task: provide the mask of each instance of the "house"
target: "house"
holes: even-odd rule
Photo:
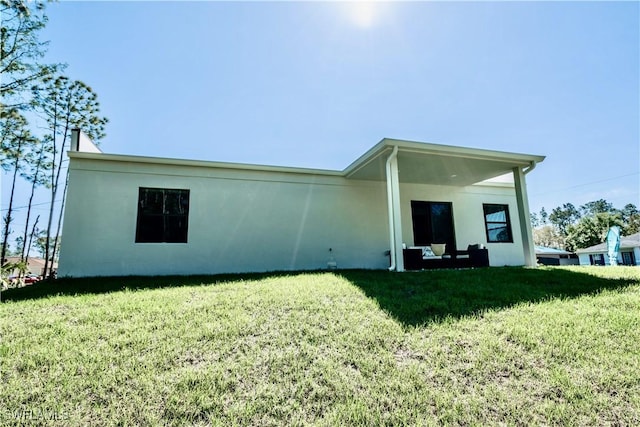
[[[536,257],[539,264],[548,265],[578,265],[579,263],[578,256],[574,253],[559,249],[540,246],[535,246]]]
[[[42,258],[29,257],[27,261],[27,271],[32,274],[42,276],[44,268],[45,260]],[[17,263],[21,261],[21,257],[15,256],[10,256],[6,258],[6,262],[11,263]],[[52,268],[55,270],[59,267],[55,261]],[[15,271],[10,274],[17,274],[17,271]]]
[[[544,157],[540,156],[389,139],[383,139],[342,171],[121,155],[101,153],[81,132],[74,130],[69,157],[69,182],[58,276],[160,275],[340,268],[388,269],[404,272],[403,247],[445,242],[447,252],[480,243],[488,250],[490,266],[536,265],[530,222],[525,177]]]
[[[640,265],[640,233],[636,233],[629,236],[621,236],[620,247],[618,254],[617,263],[620,265]],[[608,253],[606,242],[583,249],[576,250],[579,259],[580,265],[610,265],[610,261]]]

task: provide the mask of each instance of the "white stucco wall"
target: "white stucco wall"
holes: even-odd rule
[[[330,247],[339,268],[387,268],[389,258],[383,253],[388,249],[385,188],[383,183],[350,181],[340,177],[268,172],[257,172],[196,167],[135,164],[78,159],[72,159],[67,203],[59,272],[60,276],[199,274],[228,272],[315,269],[327,268]],[[188,243],[135,243],[138,196],[139,187],[190,189]]]
[[[73,157],[70,166],[70,184],[67,199],[59,271],[61,277],[136,275],[209,274],[228,272],[326,269],[331,247],[338,268],[388,268],[389,260],[385,252],[389,249],[386,186],[384,182],[351,180],[335,175],[258,171],[177,165],[99,160]],[[408,245],[413,244],[410,201],[415,200],[452,202],[458,249],[466,249],[467,244],[482,243],[488,246],[491,266],[522,265],[524,260],[514,189],[506,187],[450,187],[410,184],[401,184],[403,238]],[[188,243],[135,243],[139,187],[190,189]],[[508,204],[514,243],[486,243],[482,203]]]

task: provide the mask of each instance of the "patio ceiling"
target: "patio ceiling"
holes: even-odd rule
[[[416,183],[441,185],[464,186],[473,184],[511,172],[515,167],[525,167],[544,160],[544,156],[533,155],[477,149],[390,139],[384,139],[344,170],[344,174],[348,179],[386,181],[385,165],[388,158],[394,146],[398,146],[398,166],[399,182],[404,183]]]

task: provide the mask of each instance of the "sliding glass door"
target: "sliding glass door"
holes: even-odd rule
[[[456,250],[452,206],[450,202],[411,201],[414,242],[415,246],[426,246],[435,243],[446,243],[446,252],[451,253]]]

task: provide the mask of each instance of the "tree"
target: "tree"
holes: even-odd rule
[[[15,254],[17,256],[22,256],[22,255],[24,252],[24,241],[22,236],[18,236],[15,240],[16,247]]]
[[[16,150],[15,143],[20,140],[16,136],[23,129],[27,127],[27,119],[15,108],[2,108],[0,111],[0,148],[1,152],[0,161],[0,166],[3,171],[10,171],[13,165],[14,165],[16,154],[19,150]]]
[[[8,171],[13,167],[13,181],[19,173],[23,177],[33,171],[38,155],[34,156],[33,146],[23,151],[25,140],[21,138],[16,138],[13,130],[18,111],[32,110],[31,96],[33,87],[41,85],[42,79],[64,68],[63,64],[43,64],[42,59],[46,53],[48,41],[41,41],[39,37],[48,20],[45,11],[46,1],[8,0],[0,0],[0,15],[2,22],[0,33],[0,111],[0,162],[3,170]],[[5,221],[5,240],[8,226],[12,219],[12,213],[10,208]],[[46,168],[46,162],[40,162],[34,169],[40,170]],[[28,206],[28,215],[30,214],[33,197],[33,191]],[[34,185],[42,184],[37,172]],[[15,155],[16,151],[21,153],[19,160]],[[28,230],[28,218],[24,229]],[[32,139],[27,145],[37,142]],[[25,239],[27,234],[26,230],[22,238]],[[15,143],[21,143],[20,148]],[[25,122],[23,128],[27,127]]]
[[[549,216],[544,207],[542,207],[540,211],[540,217],[541,225],[546,225],[548,222],[548,218]]]
[[[9,161],[13,169],[12,181],[7,212],[4,218],[4,227],[2,239],[2,245],[0,253],[0,258],[3,264],[7,253],[9,234],[10,236],[10,225],[13,220],[13,203],[17,178],[23,167],[21,163],[25,156],[24,154],[28,145],[33,144],[35,140],[31,135],[29,130],[27,121],[21,113],[15,108],[0,110],[0,119],[4,126],[2,134],[2,143],[6,145],[7,165]]]
[[[68,144],[71,128],[78,127],[97,143],[104,134],[104,126],[108,120],[99,116],[97,97],[87,85],[78,81],[73,81],[59,74],[65,66],[61,64],[43,64],[42,60],[47,49],[48,42],[41,41],[39,37],[47,22],[45,11],[46,0],[0,0],[0,15],[2,19],[0,38],[0,112],[31,110],[43,115],[49,127],[40,140],[30,139],[28,149],[24,151],[26,139],[16,138],[12,128],[11,115],[3,114],[0,118],[0,159],[2,168],[6,171],[13,170],[13,184],[18,174],[32,184],[25,225],[21,240],[23,258],[28,257],[30,244],[23,244],[32,240],[36,225],[35,223],[29,236],[31,209],[36,187],[44,185],[52,191],[47,224],[45,251],[45,274],[47,274],[49,260],[55,258],[58,246],[58,235],[61,228],[64,200],[59,210],[55,236],[52,236],[57,196],[66,193],[67,170],[64,164],[64,147]],[[12,213],[11,196],[10,207],[5,220],[2,253],[6,253]]]
[[[72,128],[79,128],[96,143],[105,135],[104,128],[108,120],[99,115],[99,104],[97,100],[97,96],[88,85],[80,81],[72,81],[67,76],[58,75],[44,78],[42,86],[34,88],[33,95],[34,105],[37,111],[43,115],[46,120],[48,128],[43,140],[47,148],[45,154],[51,166],[48,184],[51,190],[51,200],[45,237],[45,264],[43,274],[46,278],[50,272],[50,260],[55,254],[58,238],[59,228],[53,236],[52,229],[56,205],[56,198],[59,193],[62,173],[64,169],[63,193],[66,192],[66,186],[68,182],[66,176],[68,172],[64,165],[64,147],[68,145]],[[60,216],[64,208],[64,198],[60,208]]]
[[[45,258],[47,242],[49,240],[46,234],[46,230],[38,230],[36,229],[34,234],[35,240],[33,241],[33,245],[39,254],[41,258]],[[43,271],[43,276],[46,277],[46,276]]]
[[[570,203],[565,203],[562,207],[558,207],[554,208],[549,216],[549,220],[559,231],[561,235],[566,236],[568,227],[573,224],[581,218],[580,212],[576,209],[574,205]]]
[[[4,108],[15,107],[23,107],[27,105],[24,95],[28,95],[32,85],[42,78],[63,67],[59,64],[41,64],[40,60],[45,55],[48,42],[41,42],[38,37],[41,30],[45,27],[47,20],[45,13],[45,2],[40,1],[30,2],[19,0],[0,0],[0,16],[2,16],[2,26],[0,32],[0,74],[2,78],[0,82],[0,106]],[[5,105],[5,101],[12,104]]]
[[[589,202],[581,206],[580,209],[582,213],[582,216],[594,215],[600,213],[611,213],[616,212],[612,204],[603,199],[598,200]]]
[[[23,172],[22,176],[26,181],[31,183],[31,188],[27,208],[24,231],[23,229],[22,241],[26,242],[28,237],[32,206],[36,188],[41,185],[47,186],[48,181],[46,179],[45,172],[51,168],[51,163],[45,159],[46,147],[41,141],[39,141],[27,155],[32,159],[28,162],[31,167]],[[29,245],[25,246],[23,244],[22,258],[28,261],[29,253]],[[34,225],[38,223],[39,215]]]
[[[39,221],[40,217],[40,215],[38,215],[32,227],[31,233],[29,234],[28,241],[24,238],[23,242],[27,242],[26,247],[23,243],[22,252],[22,256],[26,263],[27,262],[28,262],[29,255],[33,242],[34,237],[36,236],[39,231],[37,225]]]
[[[530,212],[530,219],[531,225],[534,229],[540,226],[540,220],[538,219],[538,215],[534,212]]]
[[[586,248],[603,242],[610,227],[616,225],[621,226],[623,225],[620,213],[600,212],[593,215],[586,216],[582,218],[575,224],[568,227],[566,241],[567,250],[574,251],[578,249]]]
[[[541,246],[561,249],[565,247],[565,239],[554,226],[550,225],[545,225],[540,227],[533,230],[533,237],[535,245]]]
[[[603,242],[610,225],[620,225],[624,236],[640,232],[640,212],[634,204],[628,204],[621,210],[615,209],[611,203],[601,199],[583,204],[578,211],[572,203],[566,203],[559,207],[553,209],[549,218],[550,226],[545,226],[543,219],[546,214],[543,207],[539,215],[535,216],[533,235],[535,244],[571,250],[588,247]]]
[[[51,245],[54,240],[60,240],[59,236],[54,238],[53,236],[46,236],[46,230],[36,230],[35,239],[32,243],[36,250],[42,258],[46,260],[47,241]],[[57,258],[51,256],[51,263],[56,262]],[[52,272],[53,268],[51,265],[51,270],[49,270],[49,274]],[[43,273],[43,278],[48,276]]]
[[[544,226],[548,224],[548,214],[545,209],[546,208],[542,207],[539,213],[540,214],[538,214],[534,212],[530,214],[531,222],[532,226],[535,228]]]
[[[628,204],[620,211],[623,223],[622,232],[623,235],[628,236],[640,232],[640,212],[634,204]]]

